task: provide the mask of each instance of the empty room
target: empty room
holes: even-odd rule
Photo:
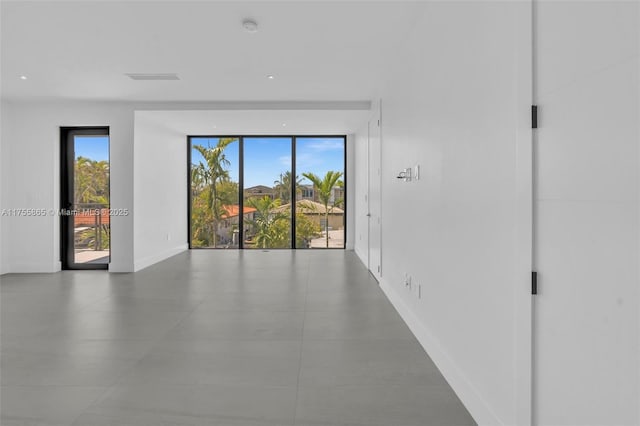
[[[8,426],[640,426],[640,2],[636,0],[516,0],[512,1],[270,0],[0,0],[0,425]]]

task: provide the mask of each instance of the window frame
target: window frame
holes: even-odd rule
[[[342,247],[330,247],[322,249],[331,249],[344,250],[347,245],[347,225],[348,221],[347,188],[348,184],[347,167],[347,135],[335,134],[304,135],[296,134],[266,134],[250,135],[226,134],[204,135],[195,134],[186,136],[187,148],[187,240],[189,249],[207,249],[226,250],[219,247],[192,247],[192,197],[191,182],[193,139],[210,139],[237,138],[239,143],[238,152],[238,164],[239,174],[238,179],[239,233],[238,250],[245,250],[244,243],[244,138],[291,138],[291,175],[296,177],[296,165],[297,161],[296,150],[298,139],[328,138],[335,139],[343,139],[343,174],[342,179],[344,184],[343,188],[344,222],[343,230],[344,234]],[[291,187],[291,226],[290,237],[291,241],[290,248],[277,249],[270,248],[267,250],[305,249],[296,245],[296,184]],[[315,192],[312,188],[313,194],[315,198]]]

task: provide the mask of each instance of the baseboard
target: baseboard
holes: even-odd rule
[[[134,272],[141,270],[175,255],[188,250],[188,244],[184,244],[179,246],[171,248],[162,252],[143,258],[134,262]]]
[[[354,249],[355,254],[356,254],[365,267],[367,267],[367,262],[366,253],[363,253],[361,248],[360,247],[356,245]]]
[[[493,412],[481,395],[456,364],[447,354],[439,342],[422,322],[418,318],[402,299],[396,290],[383,279],[380,282],[380,287],[417,339],[434,362],[447,381],[479,426],[487,425],[487,426],[505,425]]]
[[[134,272],[134,268],[133,263],[129,262],[114,262],[113,260],[109,263],[108,270],[111,273],[130,273]]]
[[[3,274],[10,273],[53,273],[57,272],[61,270],[61,262],[56,261],[49,263],[33,263],[23,262],[13,263],[9,265],[5,266],[2,272]]]

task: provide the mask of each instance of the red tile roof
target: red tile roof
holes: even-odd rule
[[[239,215],[239,205],[226,205],[222,208],[228,213],[222,217],[227,218],[235,217]],[[243,209],[245,215],[249,213],[251,213],[257,211],[256,209],[252,207],[244,206]]]

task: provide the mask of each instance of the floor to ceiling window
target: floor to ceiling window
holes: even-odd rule
[[[345,248],[345,136],[189,136],[189,243],[191,248],[234,248],[257,249],[292,248]]]
[[[237,137],[199,137],[190,139],[190,247],[195,248],[237,248],[240,244],[240,234],[239,227],[241,223],[240,216],[239,190],[240,186],[239,147],[240,143]]]
[[[345,172],[344,168],[345,160],[345,138],[299,137],[296,141],[295,155],[298,174],[300,178],[296,180],[296,219],[296,227],[298,234],[305,235],[305,230],[312,226],[314,234],[312,238],[305,238],[300,244],[305,247],[318,248],[344,248],[345,242]],[[318,228],[321,235],[317,236]]]

